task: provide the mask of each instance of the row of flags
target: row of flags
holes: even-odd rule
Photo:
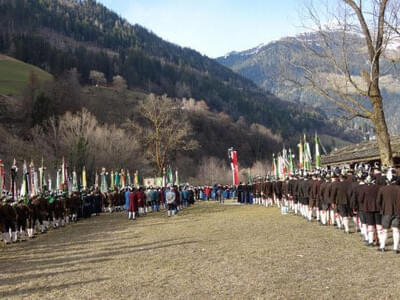
[[[74,169],[70,174],[70,170],[67,165],[63,157],[60,167],[56,172],[55,183],[46,171],[43,160],[41,166],[37,169],[33,161],[28,165],[26,161],[23,162],[21,179],[19,187],[17,186],[18,176],[18,169],[15,158],[13,164],[10,170],[10,181],[9,192],[14,200],[17,200],[18,196],[25,198],[34,196],[46,191],[52,191],[60,193],[65,192],[70,194],[81,189],[87,189],[87,174],[85,166],[79,175]],[[134,172],[133,178],[128,170],[112,171],[108,173],[104,167],[99,174],[96,170],[95,178],[95,182],[94,186],[104,192],[117,188],[119,189],[124,187],[133,185],[138,187],[142,181],[138,170]],[[5,182],[5,170],[3,162],[0,159],[0,192],[7,189]],[[166,177],[166,184],[173,182],[172,169],[169,167]],[[175,184],[179,184],[178,170],[176,171],[175,178]]]
[[[298,150],[298,169],[309,172],[311,172],[313,168],[313,162],[315,169],[321,169],[321,145],[320,140],[317,134],[315,134],[314,141],[315,146],[314,157],[314,162],[312,158],[310,143],[307,140],[305,134],[303,140],[302,138],[297,146]],[[295,175],[295,169],[294,160],[295,156],[290,149],[283,148],[282,152],[277,155],[273,154],[272,171],[274,178],[283,178],[287,176]]]
[[[70,194],[81,189],[87,189],[87,174],[84,166],[80,175],[74,169],[71,173],[63,157],[59,170],[57,168],[55,182],[52,181],[50,174],[46,173],[43,160],[41,166],[37,169],[33,161],[28,165],[24,160],[22,168],[22,175],[20,188],[17,187],[18,175],[18,169],[15,158],[10,171],[10,186],[9,191],[15,201],[19,196],[25,198],[34,196],[46,191],[65,192]],[[107,172],[104,167],[99,174],[96,170],[94,186],[104,192],[111,190],[118,189],[133,185],[139,187],[142,181],[139,171],[135,171],[132,177],[129,170],[122,169],[119,171],[113,171]],[[168,166],[168,169],[163,171],[163,186],[170,184],[180,185],[178,170],[175,171],[175,176],[173,175],[172,168]],[[7,189],[5,182],[5,170],[3,162],[0,159],[0,192]]]

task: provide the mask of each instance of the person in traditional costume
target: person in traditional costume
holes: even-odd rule
[[[397,183],[397,175],[394,171],[394,169],[390,169],[387,177],[389,185],[383,186],[379,190],[377,198],[377,206],[382,216],[382,221],[383,231],[380,238],[380,242],[379,251],[384,252],[389,229],[392,228],[393,242],[393,252],[399,253],[399,245],[400,235],[399,231],[400,221],[400,187]]]
[[[129,192],[129,190],[125,193],[128,193],[129,202],[128,215],[128,219],[133,220],[135,221],[138,208],[137,197],[136,191],[134,187],[132,187],[132,188]]]
[[[175,211],[176,195],[175,191],[173,186],[169,186],[169,189],[167,189],[166,194],[166,203],[168,207],[168,217],[173,216],[175,215]]]

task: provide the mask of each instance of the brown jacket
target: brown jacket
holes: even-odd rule
[[[387,185],[389,186],[384,186],[380,188],[376,201],[376,206],[377,204],[378,209],[382,215],[396,216],[400,216],[400,186],[396,185]]]
[[[358,197],[359,207],[361,211],[366,212],[377,212],[379,211],[379,207],[378,207],[376,202],[378,193],[381,186],[374,184],[368,184],[363,185],[360,185]]]

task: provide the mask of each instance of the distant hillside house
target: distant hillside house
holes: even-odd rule
[[[376,140],[371,141],[367,141],[357,144],[352,144],[339,149],[333,151],[327,155],[323,155],[321,158],[323,166],[336,166],[349,165],[353,166],[358,163],[362,162],[372,164],[376,162],[380,162],[380,158],[378,146]],[[391,142],[393,155],[395,166],[400,166],[400,136],[391,136]]]

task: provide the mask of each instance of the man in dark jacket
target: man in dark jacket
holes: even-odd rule
[[[322,182],[319,188],[319,200],[320,214],[321,224],[322,226],[326,226],[327,224],[327,215],[329,212],[329,208],[327,202],[326,200],[325,202],[325,190],[327,187],[329,181],[328,178],[322,178],[321,182]]]
[[[276,203],[278,207],[280,207],[282,198],[282,186],[283,184],[281,180],[277,179],[274,185],[275,203]]]
[[[379,238],[383,228],[382,226],[381,215],[376,202],[377,197],[379,190],[382,187],[372,182],[369,183],[361,186],[359,190],[359,203],[360,209],[364,212],[366,220],[367,226],[367,230],[368,240],[367,244],[370,248],[374,246],[374,235],[376,230]]]
[[[267,177],[267,179],[265,183],[265,189],[264,191],[266,199],[266,205],[267,207],[272,205],[273,204],[272,200],[273,196],[273,189],[272,191],[273,186],[271,181],[270,178]]]
[[[322,183],[320,176],[317,176],[315,173],[312,178],[311,189],[309,205],[309,211],[310,209],[312,213],[313,210],[315,210],[316,216],[316,220],[318,221],[320,220],[319,201],[319,193],[320,187]]]
[[[335,197],[335,199],[333,199],[334,203],[337,208],[338,216],[340,222],[338,222],[338,229],[339,227],[340,229],[339,224],[343,224],[344,229],[347,234],[349,233],[349,220],[351,216],[350,205],[348,197],[348,191],[350,187],[351,183],[351,182],[348,181],[344,175],[340,175],[339,181],[336,186],[337,187]]]
[[[392,228],[393,238],[393,250],[395,253],[399,253],[398,247],[399,243],[400,207],[400,187],[396,183],[397,177],[395,174],[391,174],[388,179],[390,184],[381,188],[378,193],[377,200],[377,206],[382,216],[382,222],[383,230],[380,239],[380,246],[378,250],[384,252],[389,228]]]
[[[312,218],[312,211],[309,207],[309,200],[310,198],[312,181],[310,179],[308,175],[303,178],[300,184],[300,194],[302,207],[301,212],[304,218],[311,222]]]

